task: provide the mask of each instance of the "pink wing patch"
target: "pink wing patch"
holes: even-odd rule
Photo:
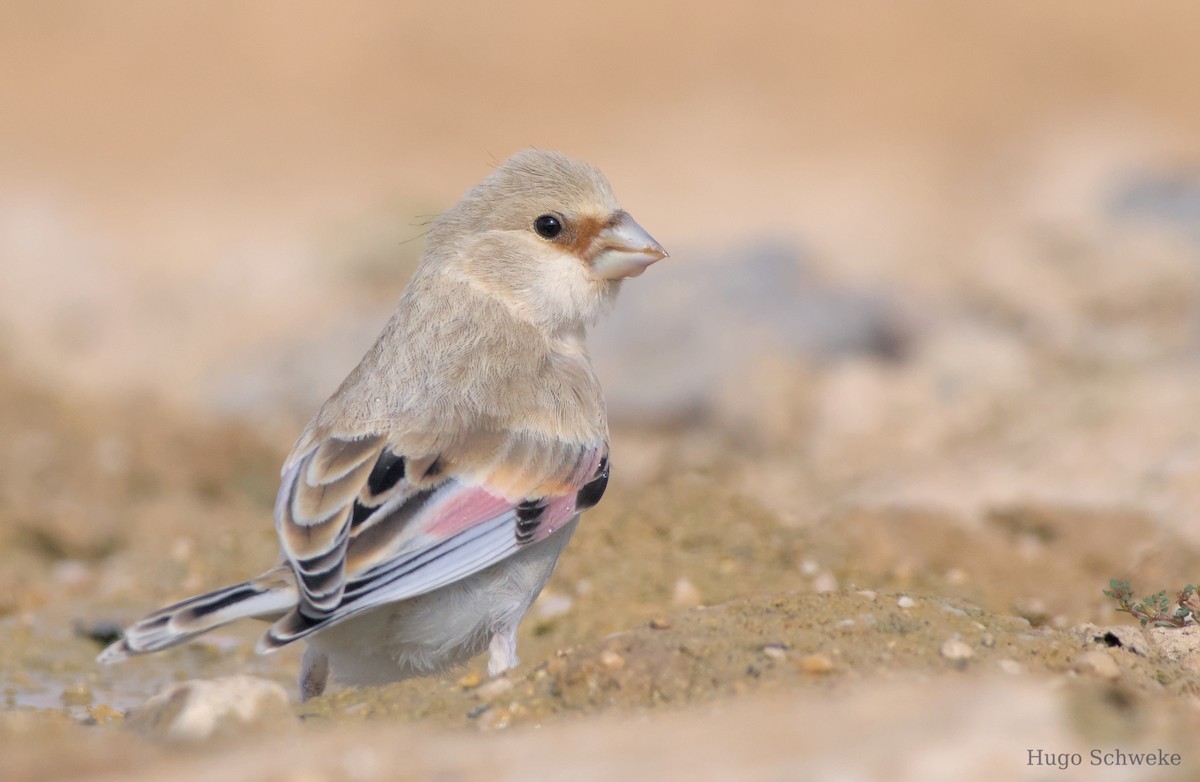
[[[513,510],[517,503],[492,493],[486,486],[463,487],[450,494],[442,501],[428,508],[423,532],[437,539],[445,539]],[[539,524],[530,542],[543,540],[570,520],[576,511],[576,492],[594,476],[603,458],[603,449],[593,446],[583,451],[568,481],[569,493],[546,498],[546,507],[539,520]]]
[[[477,524],[490,520],[512,509],[513,503],[505,498],[494,495],[483,487],[464,488],[452,493],[442,502],[432,507],[427,511],[431,517],[425,529],[425,533],[442,540],[462,532]]]
[[[576,501],[575,494],[557,497],[549,502],[541,518],[541,522],[534,533],[531,542],[544,540],[560,528],[573,517],[575,513]]]

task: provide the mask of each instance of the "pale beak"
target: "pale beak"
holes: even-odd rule
[[[604,229],[597,235],[596,242],[600,250],[591,264],[592,275],[602,279],[616,280],[640,275],[648,266],[668,256],[668,252],[626,213],[621,212],[618,220]]]

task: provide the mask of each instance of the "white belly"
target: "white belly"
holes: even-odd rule
[[[517,625],[543,588],[578,522],[578,515],[550,537],[515,554],[506,560],[435,592],[375,608],[325,629],[309,639],[311,650],[327,656],[333,678],[342,685],[373,685],[441,672],[462,665],[488,648],[494,634],[509,635],[514,646]]]

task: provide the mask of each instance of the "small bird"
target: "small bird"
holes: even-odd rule
[[[164,607],[133,625],[97,658],[105,664],[171,647],[235,620],[250,617],[273,622],[256,647],[264,654],[303,638],[307,643],[299,679],[303,700],[323,693],[331,676],[342,685],[377,684],[446,671],[488,649],[488,673],[494,676],[517,665],[517,626],[546,583],[583,510],[593,507],[606,490],[610,469],[607,416],[601,390],[585,346],[585,329],[610,307],[624,278],[637,276],[668,254],[618,203],[599,169],[554,152],[527,149],[510,157],[432,224],[418,269],[377,341],[303,431],[285,463],[273,515],[282,553],[276,565],[253,579]]]

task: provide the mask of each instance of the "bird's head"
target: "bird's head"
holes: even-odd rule
[[[437,221],[429,236],[430,259],[463,272],[505,300],[527,318],[558,328],[589,322],[606,309],[624,278],[638,276],[650,265],[668,254],[617,202],[606,178],[597,168],[554,152],[527,150],[511,156]]]

